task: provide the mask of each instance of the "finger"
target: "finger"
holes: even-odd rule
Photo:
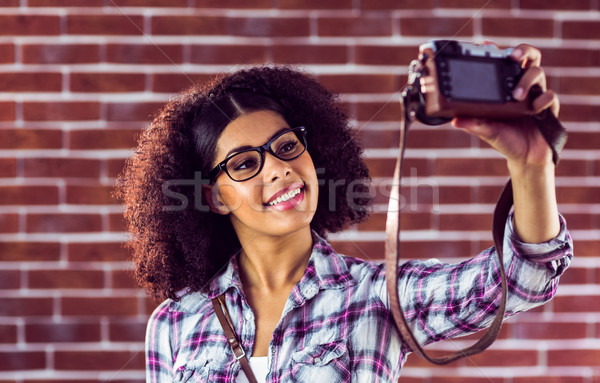
[[[546,91],[546,78],[544,70],[540,67],[532,67],[525,71],[525,72],[518,83],[513,92],[513,96],[515,99],[520,101],[526,98],[532,86],[537,84],[541,87],[543,91]]]
[[[555,92],[551,90],[548,90],[535,99],[532,104],[533,109],[535,114],[539,113],[547,108],[551,108],[552,113],[557,117],[559,113],[560,105],[558,98]]]
[[[452,125],[457,128],[461,129],[469,133],[473,134],[486,141],[493,139],[497,131],[491,126],[487,120],[478,118],[473,118],[457,117],[452,120]]]
[[[541,51],[536,48],[526,44],[521,44],[514,48],[514,49],[510,56],[515,60],[522,63],[522,67],[526,69],[532,67],[536,66],[540,66],[541,62]]]

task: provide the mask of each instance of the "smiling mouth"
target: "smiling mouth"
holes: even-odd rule
[[[267,206],[274,206],[278,204],[289,200],[301,193],[302,189],[301,187],[292,190],[280,196],[274,200],[268,203],[267,202]]]

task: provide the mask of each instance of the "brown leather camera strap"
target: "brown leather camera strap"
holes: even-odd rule
[[[258,383],[254,374],[253,373],[248,360],[235,331],[227,310],[223,301],[224,299],[224,294],[211,300],[215,312],[227,338],[228,342],[235,357],[240,362],[241,367],[250,383]]]
[[[498,258],[501,281],[501,297],[495,317],[491,325],[479,340],[474,344],[466,348],[442,357],[431,357],[421,347],[407,324],[398,296],[398,265],[400,257],[399,237],[400,231],[400,182],[407,130],[406,121],[409,117],[405,113],[405,105],[401,101],[401,113],[400,142],[398,155],[395,167],[386,223],[386,234],[385,247],[387,288],[390,300],[390,309],[397,327],[402,337],[414,353],[434,364],[447,364],[460,358],[482,352],[492,344],[500,331],[506,308],[507,290],[507,282],[503,262],[503,242],[505,225],[513,204],[512,186],[510,179],[503,190],[495,208],[493,220],[493,236],[496,252]],[[566,132],[564,128],[550,110],[546,109],[539,114],[531,117],[552,149],[554,163],[558,164],[558,156],[566,141]],[[540,94],[538,89],[530,92],[530,101]]]

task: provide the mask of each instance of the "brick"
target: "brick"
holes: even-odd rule
[[[321,75],[317,78],[322,85],[336,93],[392,93],[400,90],[400,83],[398,77],[392,74],[359,74],[347,75]]]
[[[598,360],[600,360],[600,350],[596,349],[570,349],[568,350],[548,350],[548,366],[568,366],[572,367],[579,366],[598,366]]]
[[[600,105],[585,105],[565,104],[561,104],[560,113],[560,120],[565,122],[569,121],[578,122],[585,122],[600,121]]]
[[[18,7],[20,2],[18,1],[20,0],[0,0],[0,6],[5,7]]]
[[[27,6],[32,7],[99,7],[103,6],[103,0],[28,0]]]
[[[432,217],[430,213],[421,213],[411,212],[409,213],[402,213],[400,221],[402,230],[426,230],[431,228]],[[385,231],[387,213],[382,213],[371,214],[371,217],[366,221],[357,225],[357,229],[363,231]]]
[[[383,14],[378,17],[367,16],[355,17],[320,17],[317,21],[318,34],[322,36],[390,36],[392,33],[392,24],[389,14]]]
[[[470,8],[478,10],[487,9],[510,9],[512,4],[511,0],[497,0],[491,2],[487,0],[439,0],[437,5],[441,8]]]
[[[137,307],[137,297],[88,297],[84,298],[68,297],[62,297],[61,310],[62,315],[71,316],[130,316],[139,314]]]
[[[439,214],[439,230],[446,231],[444,230],[459,231],[492,231],[492,214]]]
[[[273,62],[279,64],[345,64],[348,59],[348,47],[341,45],[308,45],[286,44],[275,44],[271,46]]]
[[[21,279],[19,270],[0,270],[0,289],[4,290],[9,289],[17,289],[20,287],[20,283]]]
[[[589,161],[584,160],[568,159],[563,158],[560,162],[556,169],[556,175],[561,177],[578,176],[586,176],[593,175],[593,163]]]
[[[17,326],[13,325],[0,325],[0,343],[16,343],[17,339]]]
[[[51,316],[53,313],[53,298],[30,298],[20,297],[18,298],[3,298],[2,306],[0,304],[0,316],[32,317],[33,316]]]
[[[445,186],[437,188],[438,197],[441,204],[468,204],[473,202],[477,202],[473,196],[474,192],[472,187],[468,186]]]
[[[16,116],[16,103],[14,102],[0,102],[0,121],[11,121],[15,120]]]
[[[395,65],[408,66],[412,60],[418,58],[418,47],[402,46],[381,46],[357,45],[355,48],[355,60],[357,64],[374,65]]]
[[[95,102],[80,102],[75,101],[71,102],[23,102],[24,119],[27,121],[57,121],[98,120],[100,116],[99,103]]]
[[[57,149],[62,147],[62,140],[63,134],[62,130],[54,129],[0,129],[0,149]]]
[[[591,276],[591,270],[587,269],[570,267],[568,272],[561,275],[560,280],[560,284],[582,284],[593,283],[594,279]]]
[[[536,322],[534,323],[517,323],[515,335],[519,339],[581,339],[586,338],[587,327],[587,323],[583,322],[562,322],[544,323]]]
[[[576,248],[578,258],[579,257],[584,257],[588,256],[593,257],[598,257],[600,253],[600,241],[596,240],[578,240],[576,237],[574,240],[574,245]]]
[[[19,231],[19,225],[18,227],[19,219],[19,215],[17,214],[5,213],[0,215],[0,233],[15,233]]]
[[[585,213],[579,213],[581,214],[573,213],[563,213],[564,216],[568,224],[569,229],[574,230],[586,230],[589,228],[598,227],[600,220],[595,214]]]
[[[353,4],[352,0],[336,0],[332,1],[308,0],[279,0],[278,5],[278,9],[306,9],[310,10],[321,9],[331,9],[333,10],[344,9],[348,10],[353,8]]]
[[[510,18],[490,18],[484,17],[481,22],[483,34],[486,36],[517,36],[521,38],[530,37],[553,37],[554,31],[554,22],[550,19],[534,19],[518,18],[514,17]]]
[[[66,24],[66,30],[68,34],[89,35],[143,35],[143,17],[132,15],[92,15],[68,14]]]
[[[357,120],[366,122],[375,121],[399,121],[400,117],[400,109],[398,99],[394,97],[387,102],[360,102],[356,104],[356,116]],[[397,147],[397,140],[393,145]]]
[[[554,376],[549,376],[539,377],[526,376],[528,377],[517,377],[513,378],[513,383],[585,383],[585,378],[583,377]]]
[[[559,94],[566,94],[589,95],[596,95],[600,87],[600,77],[561,77],[559,80],[559,85],[557,89],[559,90]]]
[[[46,242],[0,242],[0,262],[13,262],[17,261],[21,262],[36,261],[55,261],[59,259],[60,253],[60,246],[58,243]]]
[[[600,300],[598,296],[594,296],[581,294],[576,296],[578,297],[560,295],[555,297],[553,303],[553,308],[555,312],[600,312]]]
[[[55,351],[55,370],[103,371],[118,370],[118,371],[137,370],[144,370],[144,352],[103,350],[101,351]]]
[[[165,103],[151,102],[141,102],[137,103],[111,103],[107,104],[107,121],[150,121],[154,115],[158,113],[159,109],[163,107]]]
[[[134,147],[136,144],[136,138],[139,133],[139,130],[133,129],[111,129],[91,130],[88,129],[84,130],[73,130],[69,132],[69,144],[70,149],[75,149],[79,150],[84,149],[107,149],[130,148]]]
[[[0,63],[5,64],[13,63],[15,59],[15,55],[14,53],[15,49],[13,44],[6,44],[2,43],[4,44],[0,44]]]
[[[0,352],[0,371],[13,371],[24,370],[28,371],[37,370],[41,370],[46,368],[46,354],[42,351],[21,351],[13,350],[11,351],[4,351]]]
[[[508,176],[508,172],[505,159],[484,159],[462,158],[439,158],[435,160],[434,175],[439,176]]]
[[[395,166],[396,160],[395,158],[367,158],[365,161],[369,169],[369,173],[371,177],[392,177]],[[406,159],[405,157],[404,162],[402,175],[406,177],[412,176],[413,177],[427,177],[431,176],[431,171],[428,160],[424,159]]]
[[[400,31],[402,36],[437,36],[444,37],[473,36],[473,22],[471,18],[416,18],[402,17],[400,20]]]
[[[196,84],[203,84],[211,81],[216,76],[209,74],[194,74],[188,73],[184,74],[178,73],[157,73],[152,75],[152,91],[162,93],[178,93]],[[113,112],[115,116],[113,118],[124,119],[128,118],[126,109],[131,109],[136,111],[136,114],[143,113],[147,113],[135,118],[141,118],[145,115],[144,121],[161,107],[157,105],[144,105],[136,106],[131,104],[127,106],[115,106]]]
[[[600,39],[600,26],[597,21],[575,20],[571,21],[564,21],[562,27],[562,37],[565,39]]]
[[[169,45],[163,44],[159,45],[149,44],[107,44],[107,62],[130,64],[144,64],[148,65],[171,64],[179,64],[183,62],[183,46],[178,44]]]
[[[74,64],[95,63],[99,62],[99,54],[100,50],[99,45],[95,44],[28,44],[22,46],[22,52],[23,62],[29,64]]]
[[[538,351],[534,349],[521,349],[517,350],[487,350],[483,353],[471,356],[467,360],[467,366],[476,366],[480,367],[489,366],[533,366],[537,365],[538,359]]]
[[[43,324],[25,324],[25,339],[27,343],[39,343],[92,342],[98,342],[101,340],[100,323],[45,323]]]
[[[123,232],[127,231],[127,226],[122,214],[109,214],[109,231],[114,232]]]
[[[130,92],[139,92],[144,90],[145,86],[145,75],[133,73],[92,73],[87,72],[83,73],[70,73],[70,90],[73,92],[119,93]]]
[[[414,130],[409,132],[407,136],[407,148],[467,148],[471,146],[471,137],[463,132],[455,129],[446,129],[436,128],[438,129],[422,130]],[[436,167],[443,166],[444,165],[436,161]],[[398,141],[393,143],[396,147]]]
[[[123,170],[125,165],[126,159],[108,159],[107,161],[106,159],[107,176],[110,178],[115,178],[122,173]]]
[[[600,132],[569,132],[569,137],[567,143],[565,147],[569,149],[588,149],[593,150],[598,148],[598,143],[600,143]]]
[[[188,0],[110,0],[110,7],[143,7],[147,8],[152,7],[168,7],[172,8],[183,7],[188,7]]]
[[[66,192],[66,199],[68,204],[90,204],[95,205],[100,204],[109,205],[113,205],[117,202],[111,195],[114,189],[113,186],[98,185],[94,186],[85,186],[67,185]]]
[[[26,231],[30,233],[54,233],[85,232],[96,232],[101,231],[101,216],[98,214],[81,214],[55,213],[53,214],[28,214],[26,220],[27,226]]]
[[[17,175],[16,163],[17,163],[15,158],[0,158],[0,178],[13,177]]]
[[[100,160],[68,157],[70,158],[24,158],[24,175],[27,177],[50,177],[73,178],[98,178],[100,175]]]
[[[191,53],[190,62],[197,64],[261,64],[267,62],[267,47],[263,45],[218,45],[195,45],[191,46]]]
[[[113,270],[111,273],[111,278],[112,282],[111,287],[115,289],[133,289],[138,288],[137,284],[133,275],[133,270]]]
[[[287,17],[238,17],[234,18],[229,18],[227,24],[227,34],[236,36],[253,37],[285,37],[308,36],[310,33],[309,21],[307,18]]]
[[[97,270],[62,270],[50,269],[48,270],[30,270],[28,273],[29,287],[32,289],[99,289],[104,287],[104,275],[103,271]]]
[[[406,9],[427,9],[434,8],[434,0],[405,0],[400,2],[393,0],[370,0],[368,1],[361,1],[360,3],[361,9],[368,10],[383,10]]]
[[[600,203],[600,187],[588,186],[584,188],[582,187],[557,187],[557,198],[560,203],[572,203],[577,204],[582,202],[580,201],[585,201],[587,203]]]
[[[110,341],[115,342],[143,342],[145,337],[146,321],[115,321],[117,320],[109,322],[109,337]]]
[[[554,66],[577,67],[589,67],[587,66],[595,67],[600,65],[600,52],[596,50],[588,49],[550,48],[542,48],[542,62],[545,67]]]
[[[0,205],[54,205],[58,203],[58,189],[53,186],[2,186],[0,189]]]
[[[196,8],[224,8],[247,9],[251,9],[272,8],[272,0],[257,0],[253,1],[241,0],[196,0]]]
[[[227,18],[218,16],[154,16],[152,19],[152,35],[223,35],[227,34]]]
[[[16,15],[8,15],[0,16],[0,24],[2,27],[0,30],[0,35],[15,35],[28,36],[39,35],[41,36],[56,35],[60,34],[59,17],[57,16],[43,15],[28,15],[18,14]]]
[[[99,243],[87,242],[85,243],[69,243],[67,247],[68,260],[73,262],[120,262],[129,261],[130,259],[129,251],[120,243],[116,242],[109,242]]]
[[[524,9],[536,9],[534,10],[542,9],[546,10],[550,9],[563,10],[590,10],[591,7],[590,0],[556,0],[549,2],[542,0],[520,0],[519,4],[519,8]]]
[[[485,186],[480,186],[478,195],[476,198],[476,202],[482,203],[495,204],[497,201],[505,185],[489,186]]]
[[[62,73],[42,72],[5,72],[0,78],[0,89],[5,92],[59,92],[62,88]]]

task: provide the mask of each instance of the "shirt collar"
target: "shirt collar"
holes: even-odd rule
[[[313,231],[313,249],[303,276],[292,292],[293,299],[299,302],[311,298],[321,289],[344,289],[356,283],[349,271],[343,256],[337,253],[326,240]],[[232,256],[225,269],[221,272],[210,282],[209,289],[204,293],[197,293],[211,299],[224,293],[231,288],[236,289],[241,295],[243,290],[238,267],[237,256]],[[179,304],[184,311],[194,311],[192,306],[197,299],[190,299],[197,294],[183,292]]]

